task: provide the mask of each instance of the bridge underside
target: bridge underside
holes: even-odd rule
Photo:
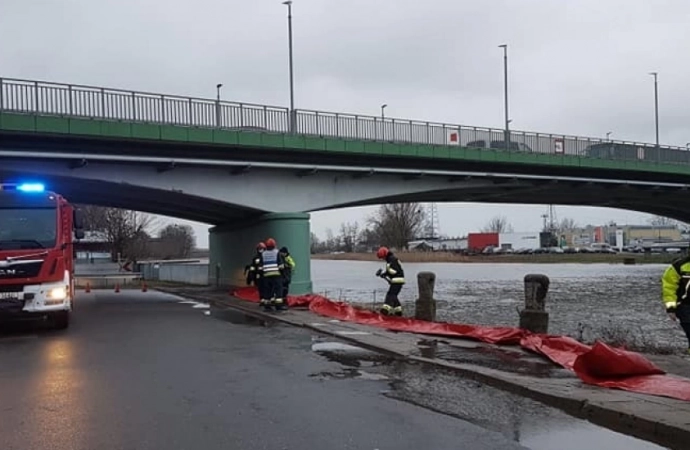
[[[73,202],[122,208],[175,217],[216,225],[211,232],[211,260],[209,277],[221,284],[240,284],[244,282],[243,269],[253,253],[256,243],[270,237],[289,248],[299,266],[294,282],[292,293],[304,293],[311,289],[309,256],[309,211],[397,202],[467,202],[598,206],[625,209],[662,215],[690,223],[690,201],[685,184],[656,184],[633,181],[598,180],[557,176],[537,178],[517,175],[509,176],[488,173],[429,175],[353,170],[298,170],[286,164],[285,168],[270,168],[230,165],[205,166],[201,163],[180,161],[169,165],[144,160],[127,162],[51,157],[3,158],[0,150],[0,182],[40,180]]]

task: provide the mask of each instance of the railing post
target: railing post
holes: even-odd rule
[[[0,111],[3,111],[4,109],[4,93],[3,80],[0,76]]]
[[[133,91],[131,94],[132,104],[132,112],[133,116],[132,119],[133,121],[137,121],[137,114],[136,99],[136,95]]]
[[[218,100],[216,100],[216,121],[215,119],[216,124],[216,128],[220,128],[221,113],[220,110],[220,101]]]
[[[38,99],[39,95],[39,89],[38,82],[34,82],[34,112],[37,113],[39,112],[39,103]]]
[[[319,118],[319,112],[317,111],[315,112],[316,128],[316,134],[317,136],[321,136]]]
[[[360,139],[359,126],[359,119],[358,115],[355,115],[355,131],[356,139]]]
[[[430,144],[431,137],[430,132],[430,126],[428,120],[426,123],[426,143],[427,145]]]
[[[189,98],[188,99],[188,116],[189,126],[194,126],[195,122],[194,123],[193,110],[193,106],[191,97]]]
[[[164,95],[159,96],[161,97],[161,123],[165,123],[165,99]]]
[[[104,88],[102,88],[100,89],[101,99],[101,118],[105,118],[105,97]]]
[[[269,128],[268,123],[267,107],[264,104],[263,109],[263,115],[264,127],[269,130],[274,131]]]
[[[74,116],[73,105],[73,92],[72,85],[68,85],[68,115],[73,116]]]
[[[336,113],[335,116],[335,133],[336,137],[340,137],[340,128],[339,126],[340,118],[338,113]]]

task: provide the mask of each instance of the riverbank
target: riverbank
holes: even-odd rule
[[[667,264],[678,258],[679,254],[602,254],[588,253],[566,254],[544,254],[522,255],[511,254],[497,255],[475,255],[471,256],[448,252],[397,252],[396,255],[403,261],[409,263],[531,263],[539,264],[550,263],[581,263],[640,264]],[[338,253],[336,254],[312,254],[310,258],[318,260],[369,261],[377,261],[375,253]]]

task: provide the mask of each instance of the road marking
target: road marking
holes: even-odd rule
[[[370,335],[373,333],[362,331],[336,331],[336,334],[343,335]]]
[[[193,304],[193,308],[198,309],[208,309],[210,308],[210,304],[198,303],[194,305]]]

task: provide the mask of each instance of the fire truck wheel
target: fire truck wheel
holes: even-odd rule
[[[70,319],[70,315],[68,311],[60,311],[53,313],[52,318],[54,328],[59,329],[64,329],[68,328]]]

